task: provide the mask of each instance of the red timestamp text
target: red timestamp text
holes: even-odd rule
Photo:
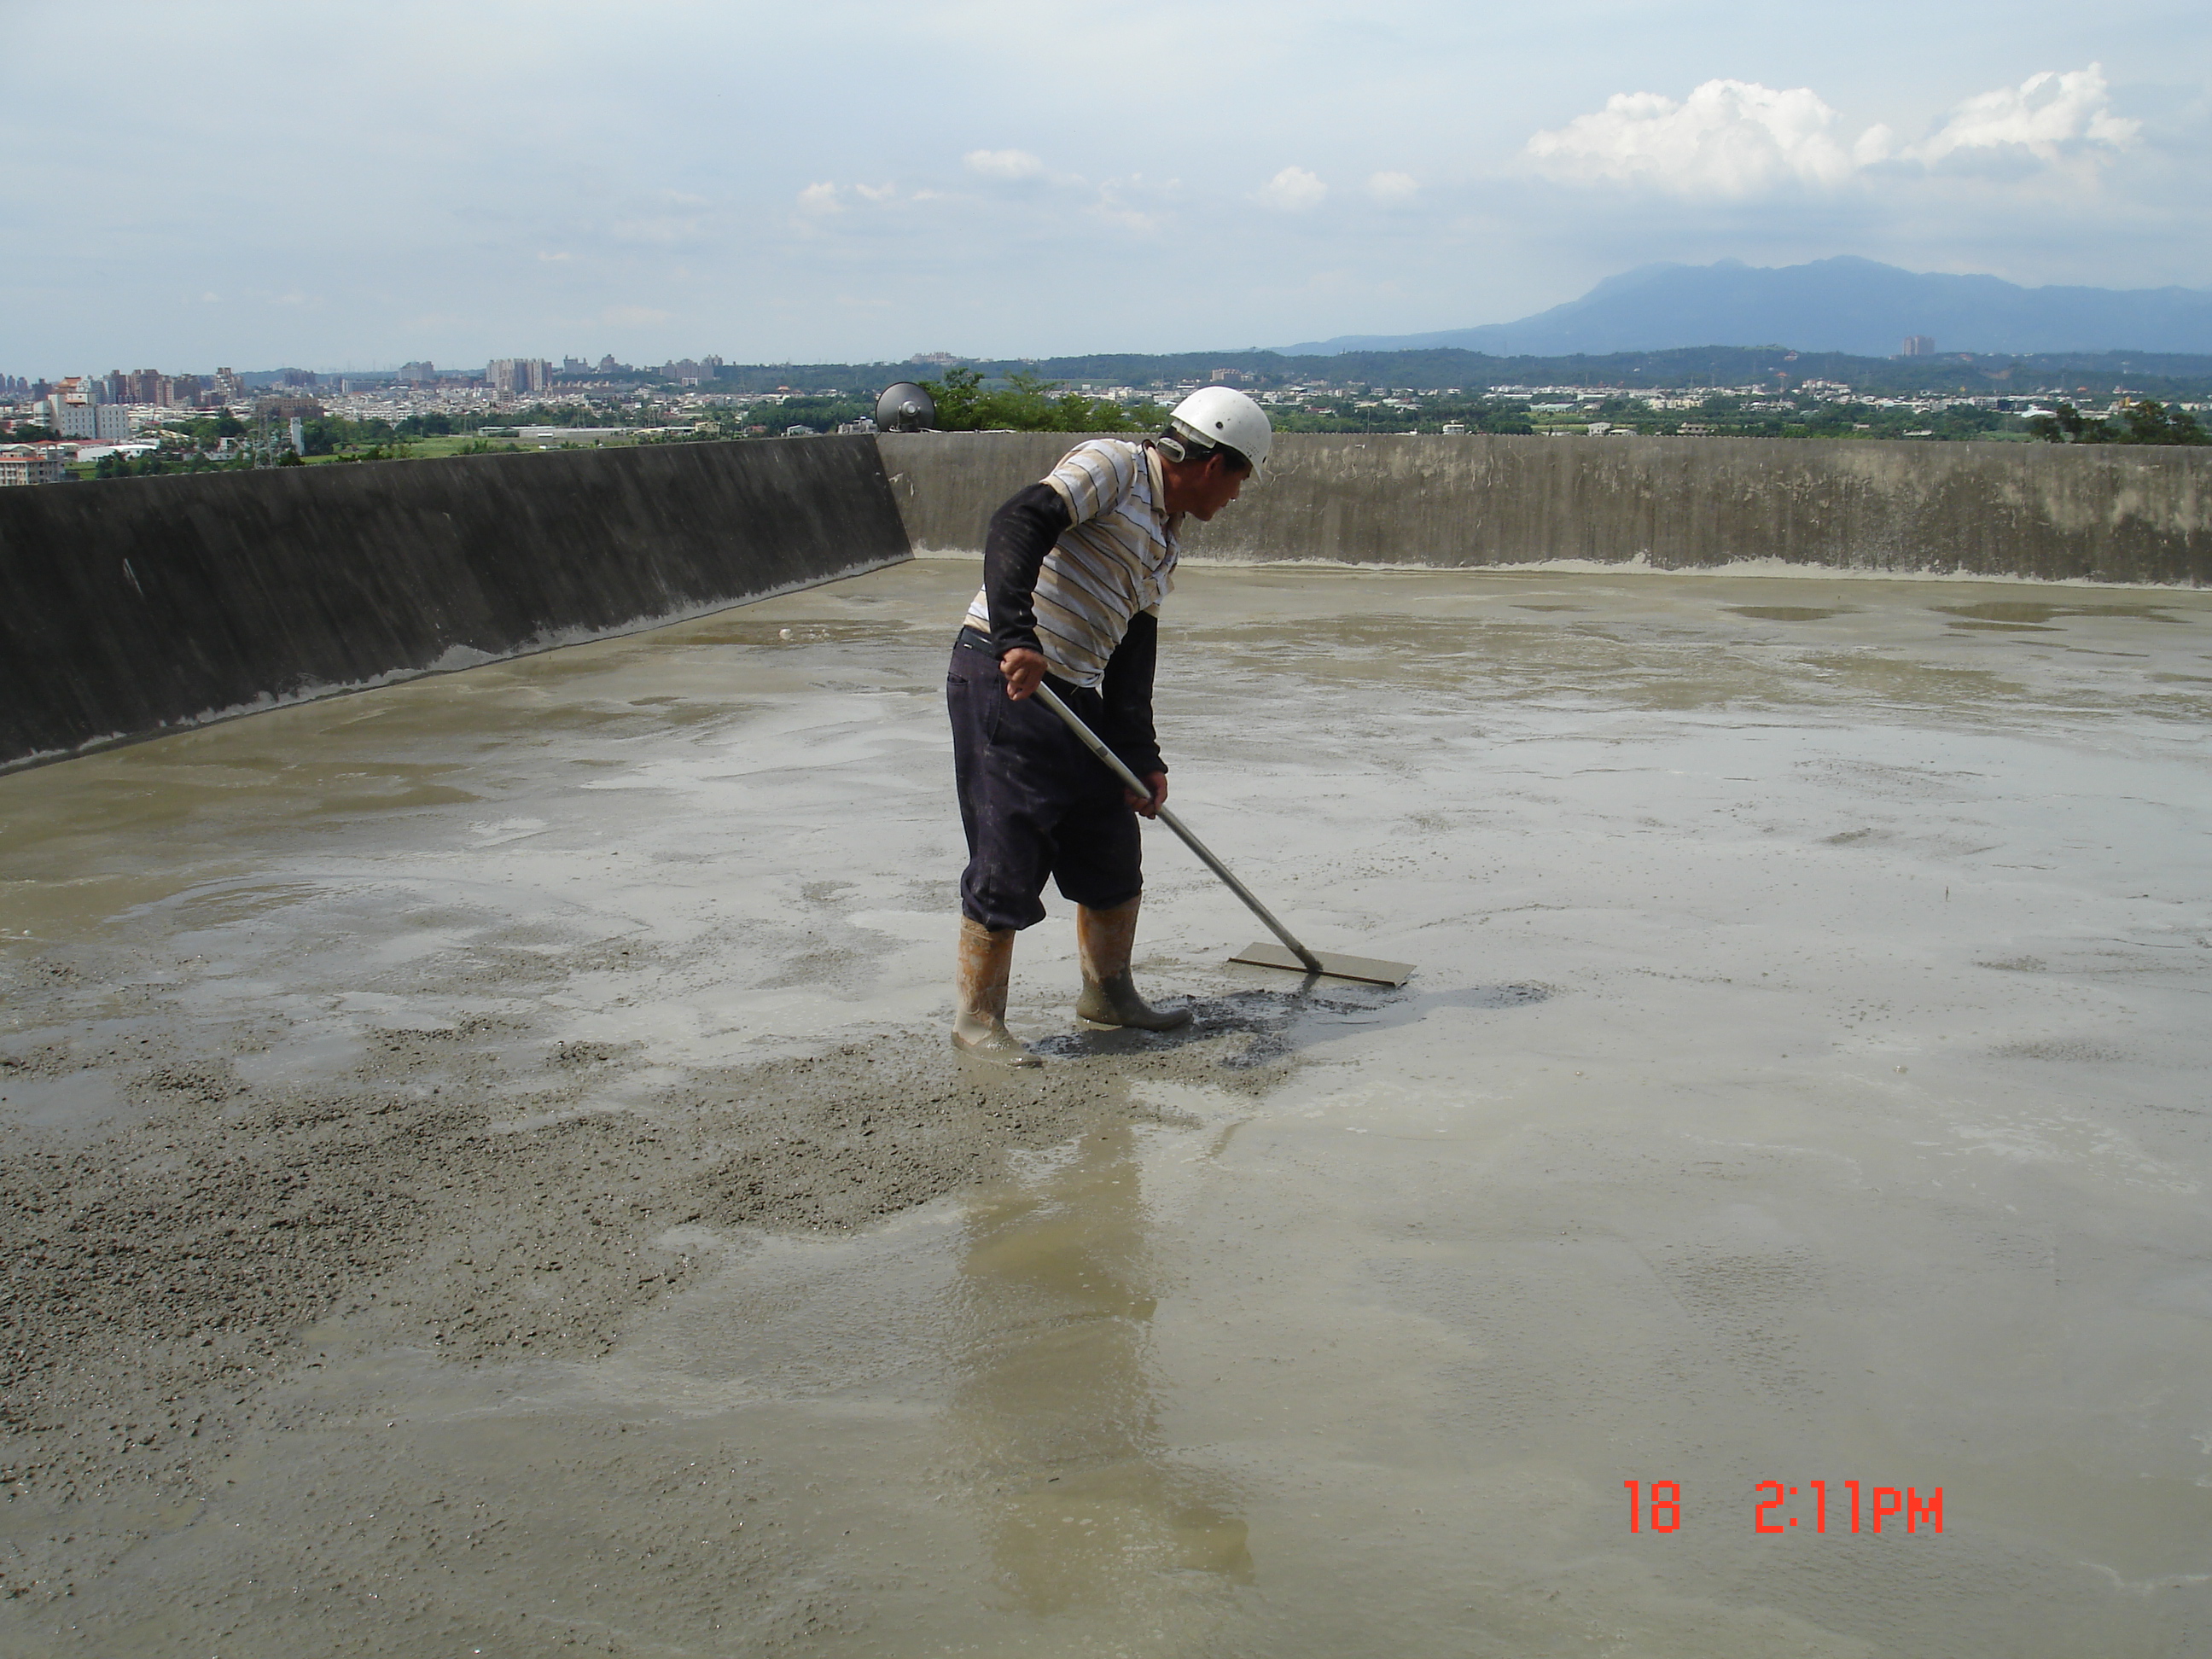
[[[1886,1529],[1916,1534],[1923,1529],[1940,1534],[1943,1531],[1943,1491],[1939,1486],[1923,1492],[1911,1485],[1900,1488],[1848,1480],[1811,1480],[1798,1486],[1775,1480],[1758,1483],[1752,1490],[1751,1516],[1753,1533],[1779,1534],[1797,1531],[1817,1534],[1842,1532],[1882,1534]],[[1680,1481],[1623,1480],[1628,1495],[1630,1532],[1673,1533],[1682,1526],[1686,1504]]]

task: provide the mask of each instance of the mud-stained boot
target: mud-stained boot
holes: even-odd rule
[[[952,1043],[963,1051],[1002,1065],[1033,1068],[1042,1062],[1008,1031],[1004,1021],[1016,930],[993,931],[963,915],[959,936],[956,987],[957,1010],[952,1032]]]
[[[1192,1016],[1188,1006],[1163,1012],[1148,1006],[1134,988],[1130,963],[1141,896],[1107,910],[1078,906],[1077,933],[1084,986],[1076,1006],[1078,1016],[1094,1024],[1158,1031],[1187,1024]]]

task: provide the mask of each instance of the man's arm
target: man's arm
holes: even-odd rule
[[[1152,694],[1158,653],[1158,617],[1147,611],[1139,611],[1130,621],[1127,632],[1107,663],[1100,690],[1105,705],[1104,729],[1099,735],[1130,769],[1151,786],[1150,799],[1140,803],[1132,795],[1129,804],[1149,817],[1166,799],[1166,769],[1158,745],[1152,708]]]
[[[1034,590],[1043,559],[1073,521],[1066,502],[1051,486],[1040,483],[1023,489],[1002,505],[992,517],[986,537],[984,586],[992,625],[992,650],[1001,660],[1011,651],[1024,650],[1042,656],[1034,614]]]

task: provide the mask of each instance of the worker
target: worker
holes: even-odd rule
[[[985,543],[985,576],[953,648],[946,684],[958,795],[970,859],[963,875],[953,1042],[966,1052],[1017,1066],[1041,1063],[1006,1027],[1005,1014],[1015,934],[1044,917],[1041,895],[1048,877],[1075,907],[1083,985],[1075,1012],[1094,1024],[1161,1030],[1187,1023],[1188,1008],[1154,1009],[1136,991],[1129,969],[1142,888],[1138,814],[1154,817],[1169,793],[1152,710],[1158,607],[1171,588],[1182,520],[1211,520],[1264,465],[1273,439],[1267,416],[1244,393],[1217,386],[1182,399],[1158,437],[1093,439],[1072,448],[1042,480],[1016,493],[992,517]],[[1149,787],[1145,798],[1128,791],[1032,693],[1045,682]]]

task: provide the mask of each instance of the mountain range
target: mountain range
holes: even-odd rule
[[[2174,287],[2130,289],[2050,286],[2028,289],[1991,276],[1918,273],[1864,258],[1842,256],[1792,266],[1765,269],[1729,259],[1703,266],[1655,263],[1607,278],[1576,300],[1512,322],[1403,336],[1346,336],[1276,348],[1285,356],[1332,355],[1352,351],[1455,348],[1498,356],[1595,354],[1714,345],[1770,345],[1880,356],[1901,353],[1908,337],[1931,337],[1941,352],[2021,353],[2088,351],[2212,352],[2212,292]]]

